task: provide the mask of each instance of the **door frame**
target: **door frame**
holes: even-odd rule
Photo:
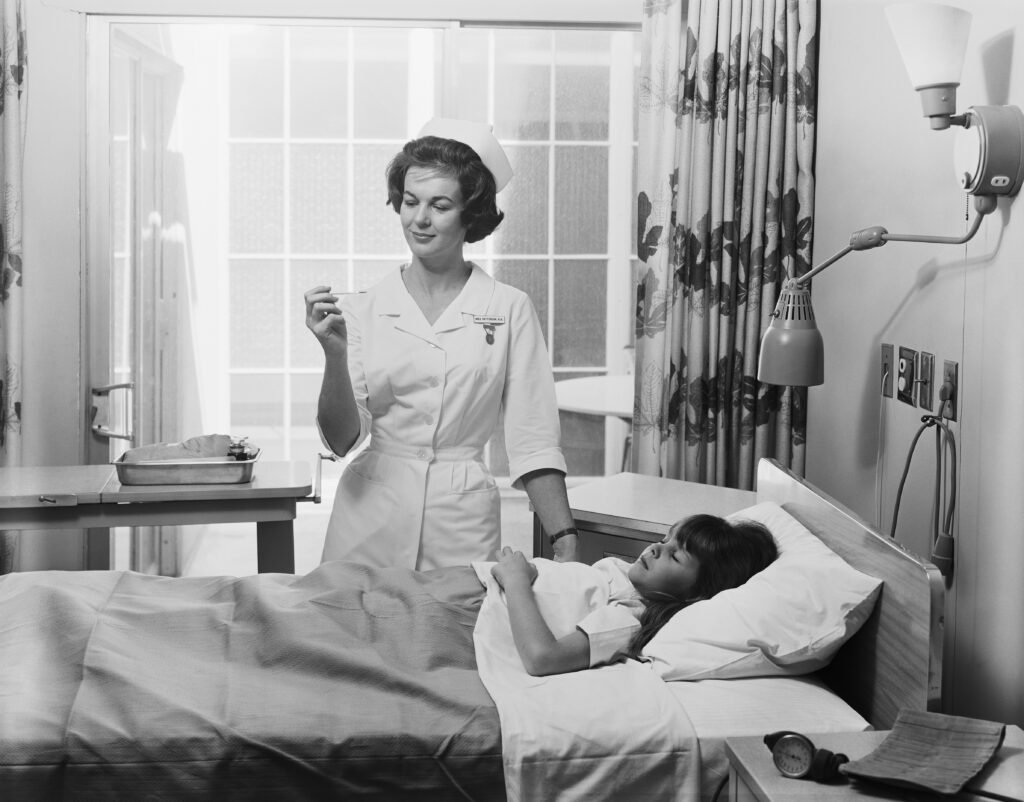
[[[87,56],[86,153],[85,197],[86,263],[83,365],[89,386],[88,424],[83,431],[85,463],[101,465],[110,461],[110,435],[101,435],[92,427],[97,388],[123,387],[122,377],[112,375],[111,288],[112,284],[111,145],[112,141],[110,79],[114,46],[142,65],[130,87],[137,100],[149,98],[144,92],[153,79],[160,83],[157,101],[166,101],[165,94],[175,76],[180,76],[180,66],[148,45],[113,28],[111,18],[86,17]],[[129,446],[160,440],[167,400],[175,396],[175,388],[164,386],[168,366],[161,357],[161,342],[175,342],[162,328],[166,321],[175,319],[174,309],[162,309],[161,291],[163,276],[160,229],[166,197],[163,183],[165,143],[171,127],[165,103],[160,103],[153,112],[158,134],[151,143],[152,175],[142,194],[133,190],[129,225],[132,231],[130,263],[132,272],[131,327],[131,375],[129,431],[113,437],[129,440]],[[160,574],[172,574],[177,567],[176,537],[158,527],[142,527],[131,530],[130,566],[134,571],[155,567]],[[86,565],[112,565],[114,554],[113,533],[108,529],[88,529],[85,538]],[[148,154],[141,146],[142,138],[133,120],[131,154],[133,187]],[[143,202],[161,209],[160,221],[154,221],[148,242],[143,232]],[[133,113],[141,110],[141,103],[132,102]],[[138,325],[141,320],[153,320],[155,325]]]

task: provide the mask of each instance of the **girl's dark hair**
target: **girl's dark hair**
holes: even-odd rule
[[[460,219],[467,230],[465,239],[467,243],[477,242],[492,233],[504,218],[504,214],[496,206],[496,187],[493,175],[473,149],[462,142],[427,135],[407,142],[386,168],[389,203],[396,212],[400,211],[404,190],[405,175],[411,166],[434,170],[452,177],[458,181],[464,204]]]
[[[694,602],[709,599],[721,591],[739,586],[772,563],[778,555],[777,547],[769,530],[761,524],[753,521],[740,521],[733,523],[715,515],[699,514],[682,520],[673,525],[670,534],[677,547],[684,549],[699,562],[698,576],[692,598],[684,600],[660,600],[648,601],[640,619],[641,627],[631,642],[627,652],[630,657],[638,657],[642,649],[675,613]]]

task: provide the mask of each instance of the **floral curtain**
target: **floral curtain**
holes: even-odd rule
[[[636,278],[636,405],[633,428],[633,468],[638,472],[745,489],[752,488],[758,459],[772,456],[799,473],[803,473],[807,389],[761,385],[756,379],[760,336],[769,323],[783,279],[806,272],[810,262],[814,184],[813,176],[817,75],[817,0],[645,0],[640,95],[640,157],[637,206],[639,272]]]
[[[0,369],[0,466],[16,466],[21,464],[22,360],[23,275],[22,254],[22,167],[24,150],[27,59],[22,0],[0,0],[0,134],[0,178],[3,188],[0,228]],[[10,570],[15,560],[17,534],[0,531],[0,574]]]

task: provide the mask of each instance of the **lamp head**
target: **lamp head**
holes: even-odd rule
[[[822,337],[816,325],[809,290],[800,286],[795,279],[788,279],[784,285],[774,312],[772,321],[762,337],[758,368],[758,380],[765,383],[788,386],[816,386],[824,383],[824,353]]]
[[[962,9],[938,3],[923,2],[888,5],[885,9],[893,34],[914,88],[920,93],[924,116],[928,117],[933,129],[947,129],[956,111],[956,90],[959,85],[964,61],[972,14]]]

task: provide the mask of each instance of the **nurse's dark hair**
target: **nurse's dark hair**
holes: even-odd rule
[[[419,167],[449,176],[458,181],[464,205],[460,220],[466,228],[466,242],[471,243],[481,240],[493,232],[504,218],[504,213],[497,208],[495,179],[476,152],[466,144],[454,140],[430,136],[425,136],[407,142],[386,168],[388,202],[396,212],[400,212],[404,191],[405,176],[411,167]]]
[[[697,581],[688,599],[648,600],[640,619],[641,627],[632,640],[627,652],[632,657],[638,657],[643,648],[676,612],[693,603],[711,598],[721,591],[739,586],[772,563],[778,556],[777,546],[769,530],[758,522],[742,520],[731,522],[716,515],[700,514],[677,521],[668,532],[677,547],[685,550],[699,562]]]

